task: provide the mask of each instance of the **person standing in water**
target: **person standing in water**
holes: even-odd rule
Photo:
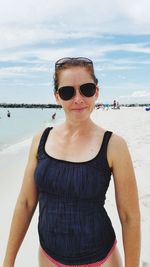
[[[138,195],[135,176],[131,158],[125,140],[121,137],[94,123],[90,117],[99,94],[98,81],[94,72],[94,68],[92,60],[82,57],[77,58],[64,58],[60,59],[55,63],[54,86],[54,94],[57,102],[64,110],[66,118],[65,122],[54,127],[47,128],[34,136],[32,144],[21,190],[17,202],[13,218],[5,257],[3,267],[14,267],[17,253],[28,228],[38,202],[39,202],[39,217],[38,228],[40,244],[39,251],[39,267],[52,267],[56,266],[63,267],[67,266],[98,267],[139,267],[140,251],[140,217]],[[113,226],[104,206],[106,194],[112,174],[115,187],[115,197],[122,230],[122,236],[124,251],[124,258],[121,262],[117,244],[117,238]]]
[[[52,119],[54,120],[56,116],[56,112],[52,114]]]
[[[7,112],[7,117],[10,117],[11,115],[9,109]]]

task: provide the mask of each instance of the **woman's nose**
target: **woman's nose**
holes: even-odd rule
[[[76,93],[74,97],[75,104],[76,103],[82,103],[83,101],[83,97],[80,92],[79,89],[76,89]]]

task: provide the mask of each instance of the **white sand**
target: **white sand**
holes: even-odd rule
[[[150,158],[149,154],[150,148],[150,112],[147,112],[141,108],[123,108],[120,110],[108,110],[110,111],[95,110],[92,115],[93,119],[100,125],[124,137],[128,143],[136,173],[138,188],[139,192],[142,221],[142,241],[141,262],[141,266],[146,267],[150,267],[150,214],[150,181],[149,177],[150,169]],[[20,146],[17,145],[0,153],[0,179],[1,183],[0,192],[0,216],[1,220],[0,233],[0,263],[4,256],[12,215],[18,193],[20,188],[30,146],[31,140],[29,140]],[[38,262],[37,256],[38,250],[38,236],[37,232],[38,210],[37,208],[29,229],[21,248],[16,261],[15,267],[38,267]],[[113,182],[111,182],[107,195],[106,207],[115,229],[121,254],[123,254],[121,239],[121,230],[119,221],[115,206],[113,186]]]

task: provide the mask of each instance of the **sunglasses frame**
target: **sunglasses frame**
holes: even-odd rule
[[[93,67],[93,63],[91,59],[84,57],[66,57],[62,58],[56,61],[55,66],[55,68],[60,67],[65,64],[71,61],[77,61],[92,65]]]
[[[76,95],[76,91],[75,87],[71,86],[63,86],[59,88],[56,93],[58,93],[59,97],[64,101],[66,101],[70,100]],[[96,92],[96,88],[97,88],[95,83],[87,83],[80,85],[79,91],[81,96],[82,95],[83,97],[87,97],[88,98],[94,96],[94,95]],[[72,90],[72,95],[66,98],[67,97],[62,97],[62,94],[60,93],[64,88],[69,90],[70,87]],[[93,90],[92,94],[88,95],[87,95],[82,91],[85,87],[86,85],[88,88],[88,85],[93,86],[92,90],[93,88]]]

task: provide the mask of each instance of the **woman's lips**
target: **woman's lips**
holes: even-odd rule
[[[81,112],[85,110],[86,108],[87,107],[84,107],[80,108],[73,108],[72,110],[74,111]]]

